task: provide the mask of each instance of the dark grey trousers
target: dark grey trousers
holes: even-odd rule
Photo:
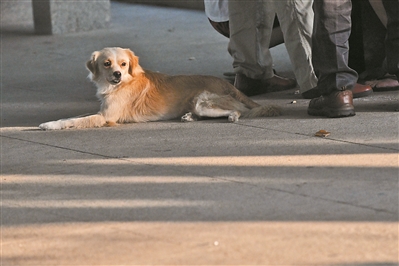
[[[399,0],[382,0],[384,7],[386,11],[388,20],[387,25],[387,34],[385,42],[386,51],[387,59],[388,72],[396,75],[399,81]]]
[[[351,0],[315,0],[313,6],[315,15],[312,42],[313,65],[318,77],[318,88],[322,95],[326,95],[335,90],[349,89],[353,87],[357,80],[357,73],[348,66],[349,42],[348,42],[351,31],[351,16],[352,4]],[[387,13],[388,19],[386,45],[386,53],[388,61],[388,71],[399,76],[399,0],[382,0]]]
[[[351,0],[315,0],[313,5],[314,13],[314,24],[312,40],[312,54],[313,64],[318,80],[318,88],[322,95],[326,95],[335,90],[341,90],[345,88],[349,89],[353,87],[357,80],[357,73],[348,66],[349,44],[348,40],[351,32],[351,13],[352,5]]]

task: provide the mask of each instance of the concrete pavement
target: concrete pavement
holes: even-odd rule
[[[292,90],[253,97],[257,102],[279,104],[284,110],[283,116],[274,118],[248,119],[232,124],[223,119],[206,120],[193,123],[174,121],[133,124],[112,128],[40,132],[37,127],[42,122],[95,112],[99,109],[94,86],[87,79],[85,64],[92,52],[107,46],[129,47],[139,56],[142,67],[170,74],[207,74],[223,77],[222,73],[231,70],[231,60],[226,50],[227,40],[214,31],[201,11],[186,10],[112,2],[112,26],[107,30],[52,36],[35,36],[32,22],[23,21],[18,25],[2,25],[1,48],[1,265],[233,265],[398,265],[398,130],[398,92],[375,93],[367,98],[355,99],[356,116],[343,119],[329,119],[307,116],[306,109],[309,101],[303,99]],[[293,77],[285,47],[281,45],[272,49],[276,70],[282,75]],[[332,133],[326,138],[313,137],[321,128]]]

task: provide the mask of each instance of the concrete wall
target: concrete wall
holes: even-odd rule
[[[196,9],[203,10],[204,8],[204,0],[119,0],[117,1],[125,2],[154,5],[165,6],[175,7],[192,9]]]
[[[110,23],[110,0],[0,0],[0,15],[2,27],[12,25],[14,29],[20,25],[30,25],[34,24],[35,34],[60,34],[74,32],[87,31],[95,29],[99,29],[108,27]],[[146,4],[184,8],[204,10],[204,0],[118,0],[122,2]]]
[[[99,29],[108,27],[110,23],[110,0],[22,0],[1,0],[0,4],[1,12],[1,25],[14,25],[25,24],[29,21],[34,23],[35,32],[38,34],[60,34],[74,32],[87,31],[95,29]]]
[[[0,21],[1,25],[17,25],[26,24],[26,22],[30,22],[33,24],[32,4],[31,0],[0,0]]]

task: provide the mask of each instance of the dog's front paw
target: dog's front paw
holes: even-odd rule
[[[39,128],[43,130],[58,130],[62,129],[62,126],[60,121],[53,121],[49,122],[43,123],[39,125]]]

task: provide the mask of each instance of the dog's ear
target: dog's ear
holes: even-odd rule
[[[91,60],[87,61],[86,66],[89,71],[95,76],[98,71],[97,60],[98,57],[100,53],[99,51],[96,51],[92,53]]]
[[[130,75],[134,76],[139,75],[139,74],[144,72],[142,68],[139,65],[139,58],[129,49],[125,49],[129,57],[129,69],[128,71]]]

